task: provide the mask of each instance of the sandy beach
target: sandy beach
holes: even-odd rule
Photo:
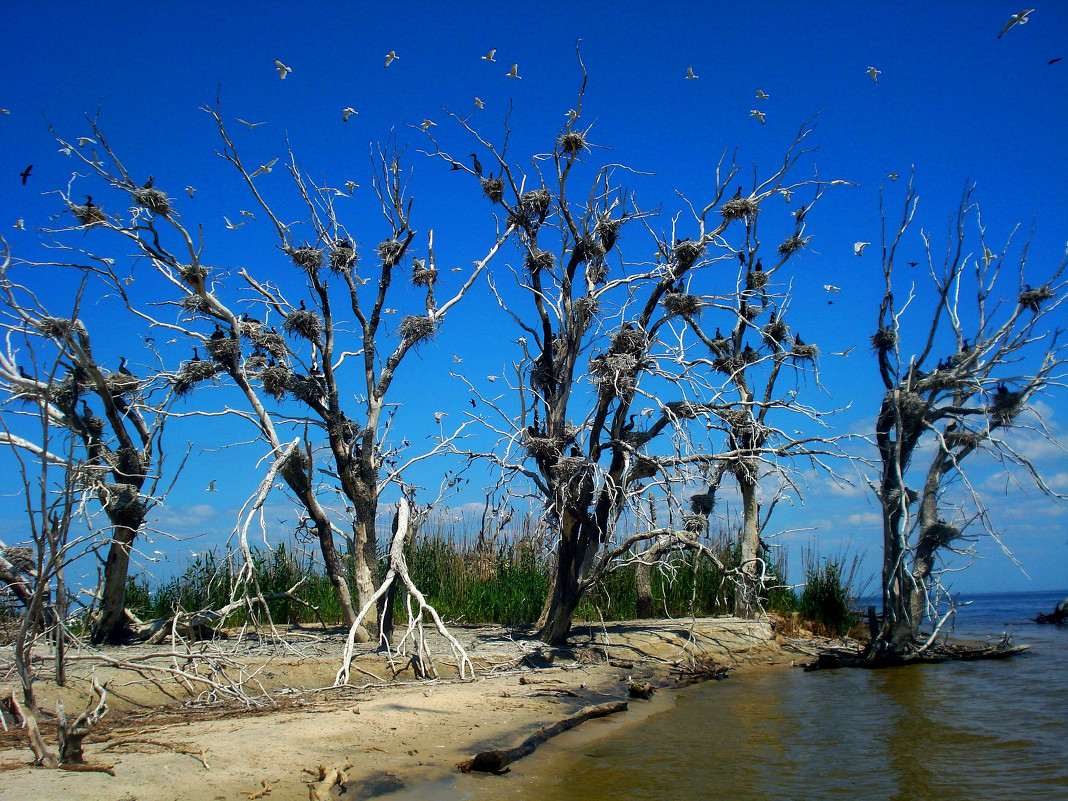
[[[69,688],[63,691],[67,711],[84,709],[91,673],[109,685],[108,713],[84,744],[88,764],[113,766],[115,775],[35,768],[22,730],[0,731],[0,799],[113,799],[117,801],[171,801],[175,799],[306,799],[320,768],[346,768],[346,799],[368,798],[457,775],[456,764],[480,751],[518,746],[529,735],[586,707],[629,698],[630,682],[647,682],[660,689],[652,701],[632,699],[628,711],[612,716],[613,725],[625,725],[671,703],[671,688],[714,665],[743,671],[805,659],[800,647],[775,634],[769,622],[716,618],[578,625],[568,648],[548,648],[526,633],[500,627],[452,628],[475,664],[476,679],[458,682],[448,645],[434,633],[426,638],[440,678],[420,681],[403,662],[390,663],[369,645],[359,646],[349,685],[332,687],[341,657],[344,635],[306,629],[286,632],[286,645],[232,638],[215,643],[192,644],[177,657],[169,646],[141,646],[71,654]],[[171,674],[101,664],[101,657],[177,669]],[[244,697],[227,697],[207,683],[187,679],[193,670],[223,686],[230,681]],[[36,685],[41,709],[54,710],[55,685],[45,680]],[[54,744],[54,724],[46,718],[41,726],[47,740]],[[6,697],[17,685],[7,672],[0,689]],[[9,665],[10,650],[0,656]]]

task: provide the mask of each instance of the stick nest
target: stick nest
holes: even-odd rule
[[[1026,290],[1019,295],[1019,304],[1029,309],[1034,312],[1038,312],[1042,302],[1055,298],[1055,293],[1049,286],[1043,286],[1035,289],[1030,289]]]
[[[710,487],[708,492],[704,493],[697,493],[691,496],[690,503],[691,512],[697,515],[707,516],[713,512],[715,507],[716,497],[714,489]]]
[[[504,188],[505,184],[502,178],[489,177],[481,179],[481,187],[484,194],[487,197],[494,203],[501,203],[503,199]]]
[[[579,456],[560,457],[554,466],[554,470],[559,480],[566,481],[588,468],[589,464],[585,457]]]
[[[287,397],[290,390],[290,383],[293,375],[287,366],[278,364],[264,368],[258,376],[262,384],[264,391],[278,401],[282,401]]]
[[[787,239],[778,246],[778,251],[781,256],[785,257],[790,255],[799,250],[803,249],[810,242],[811,237],[802,237],[795,235]]]
[[[548,189],[543,188],[524,193],[520,198],[518,211],[525,219],[529,223],[536,226],[541,224],[547,215],[552,203],[552,196]]]
[[[709,523],[707,515],[699,514],[689,514],[683,516],[683,527],[687,532],[700,535],[706,533],[708,529]]]
[[[758,463],[756,459],[752,457],[738,457],[729,459],[725,463],[726,469],[737,477],[739,480],[750,483],[756,483],[759,478]]]
[[[112,373],[105,377],[105,385],[109,393],[113,396],[118,396],[135,392],[139,386],[139,382],[137,378],[123,373]]]
[[[696,419],[697,415],[701,408],[698,404],[688,401],[675,401],[665,404],[665,408],[673,419],[685,419],[689,420]]]
[[[325,393],[325,385],[321,375],[306,375],[292,374],[288,383],[289,388],[295,397],[307,403],[321,399]]]
[[[421,287],[431,287],[436,283],[438,276],[438,270],[433,268],[419,267],[413,269],[411,280],[413,285]]]
[[[437,324],[431,317],[422,315],[410,315],[403,318],[400,324],[399,329],[403,338],[412,342],[419,342],[431,339],[437,333]]]
[[[271,328],[245,323],[241,323],[242,333],[259,349],[263,350],[278,359],[284,358],[288,352],[284,338]],[[245,326],[250,326],[252,330],[246,333]]]
[[[759,209],[758,204],[750,198],[744,197],[743,198],[733,199],[728,201],[721,206],[720,211],[723,218],[727,220],[746,219],[752,218],[758,213]]]
[[[751,305],[744,302],[740,310],[747,321],[752,322],[763,312],[763,305]]]
[[[191,293],[183,297],[179,302],[179,306],[183,309],[194,314],[207,314],[210,310],[210,305],[206,298],[196,293]]]
[[[1003,425],[1008,425],[1023,411],[1025,403],[1024,393],[1017,391],[995,392],[993,403],[989,407],[989,415]]]
[[[595,227],[595,232],[598,237],[605,248],[606,252],[611,250],[617,242],[619,237],[618,232],[621,226],[621,221],[610,218],[606,213],[604,216],[600,217]]]
[[[921,539],[932,551],[936,548],[941,547],[945,547],[963,536],[961,529],[955,526],[940,521],[922,529]]]
[[[299,309],[287,314],[283,327],[286,332],[306,339],[310,341],[317,341],[323,332],[324,328],[321,318],[314,312],[310,310]]]
[[[765,325],[762,331],[763,338],[768,344],[775,345],[781,344],[789,335],[789,328],[783,320],[779,319],[775,319]]]
[[[896,347],[898,340],[898,335],[895,330],[886,328],[879,328],[870,338],[873,348],[879,351],[888,351]]]
[[[198,360],[184,363],[179,370],[173,382],[175,394],[180,397],[188,395],[198,383],[211,379],[221,370],[221,366],[211,361]]]
[[[575,157],[588,148],[585,134],[580,131],[568,131],[560,135],[557,141],[557,146],[560,152],[565,155],[571,157]]]
[[[769,280],[766,272],[749,270],[746,275],[746,288],[749,290],[757,290],[765,288]]]
[[[403,243],[394,239],[389,239],[381,242],[377,247],[377,253],[383,265],[392,267],[397,263],[404,251],[405,247]]]
[[[664,308],[673,316],[692,316],[698,314],[704,306],[699,296],[683,293],[666,293],[663,297],[661,302]]]
[[[329,268],[332,273],[339,276],[355,267],[358,257],[354,248],[346,245],[338,245],[331,249],[329,256]]]
[[[125,517],[138,519],[143,518],[147,511],[146,503],[139,493],[137,487],[128,483],[115,483],[107,482],[103,485],[107,493],[109,510],[120,511]]]
[[[307,245],[297,248],[286,248],[285,251],[296,265],[310,275],[315,273],[322,267],[324,259],[323,253],[318,249]]]
[[[96,205],[88,206],[72,205],[71,210],[75,217],[84,225],[90,227],[105,222],[106,218],[102,210]]]
[[[35,322],[35,327],[47,336],[57,340],[63,340],[69,335],[75,334],[81,336],[87,333],[83,324],[79,321],[73,321],[67,318],[51,317],[43,317]]]
[[[808,361],[812,362],[818,354],[818,347],[813,344],[798,344],[795,342],[791,350],[791,354],[795,362],[800,361]]]
[[[611,342],[611,351],[615,353],[627,353],[638,355],[644,352],[648,343],[648,338],[644,331],[628,323],[612,335]]]
[[[183,281],[194,288],[203,287],[205,283],[208,273],[207,268],[198,263],[197,264],[181,265],[178,266],[178,271]]]
[[[562,451],[562,444],[559,440],[549,437],[538,436],[525,431],[523,437],[523,445],[531,456],[550,458],[558,456]]]
[[[228,365],[234,362],[240,354],[240,342],[238,339],[225,336],[218,338],[209,338],[206,347],[208,353],[212,359],[224,365]]]
[[[538,250],[539,251],[528,251],[524,258],[524,265],[531,274],[535,274],[541,270],[552,270],[555,265],[555,260],[554,256],[551,252]]]
[[[700,242],[694,241],[687,238],[676,243],[673,249],[673,257],[678,266],[684,269],[688,269],[694,264],[704,251],[704,245]]]
[[[606,254],[606,249],[599,239],[592,235],[586,234],[575,242],[573,251],[575,256],[579,261],[592,262],[600,261]]]
[[[599,303],[597,299],[587,296],[576,299],[573,304],[574,313],[576,317],[586,323],[595,317],[599,310]]]
[[[163,216],[168,216],[171,212],[171,203],[167,194],[159,189],[153,188],[137,188],[132,191],[132,196],[135,203],[140,206],[148,209],[154,213]]]
[[[630,353],[610,353],[594,356],[590,361],[589,368],[592,380],[602,394],[606,394],[610,396],[627,396],[636,388],[636,377],[643,363],[638,354]]]
[[[979,445],[985,437],[984,433],[964,429],[947,431],[943,435],[947,447],[952,449],[965,447],[973,449]]]

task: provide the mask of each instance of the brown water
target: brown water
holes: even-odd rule
[[[805,673],[794,668],[773,669],[685,690],[671,709],[595,742],[564,740],[547,745],[504,777],[463,777],[422,797],[447,799],[570,799],[669,799],[681,801],[716,799],[1068,799],[1068,629],[1029,625],[1014,627],[1017,641],[1032,643],[1032,653],[1011,660],[947,664],[872,671],[846,670]],[[975,620],[976,626],[992,628],[997,624]]]

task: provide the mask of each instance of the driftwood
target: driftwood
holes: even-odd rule
[[[330,797],[330,791],[336,785],[340,786],[344,793],[347,780],[346,771],[353,767],[352,763],[347,760],[342,766],[327,766],[320,764],[316,772],[307,771],[318,776],[318,779],[308,784],[309,801],[327,801]]]
[[[518,746],[511,749],[482,752],[469,759],[459,763],[457,767],[462,773],[477,772],[502,773],[509,764],[533,753],[538,746],[546,741],[591,719],[603,717],[627,710],[628,701],[616,701],[585,707],[577,713],[562,720],[550,727],[543,728],[529,737]]]
[[[1035,622],[1042,624],[1049,624],[1062,625],[1068,622],[1068,598],[1059,604],[1051,614],[1039,613],[1034,619]]]
[[[990,646],[980,646],[945,644],[914,653],[896,654],[888,654],[874,657],[866,656],[863,652],[838,650],[820,653],[815,661],[804,666],[805,671],[851,667],[874,669],[920,664],[932,664],[950,661],[969,661],[1008,658],[1030,650],[1030,645],[1013,645],[1011,637],[1006,635],[997,643]]]

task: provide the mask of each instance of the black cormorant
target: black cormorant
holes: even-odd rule
[[[30,163],[20,175],[21,179],[22,185],[26,185],[28,177],[30,176],[33,165]]]
[[[126,357],[122,356],[121,355],[120,360],[119,373],[131,377],[135,377],[126,365],[127,363]]]
[[[482,166],[475,153],[470,154],[473,160],[473,166],[476,173],[481,177],[483,172]]]

